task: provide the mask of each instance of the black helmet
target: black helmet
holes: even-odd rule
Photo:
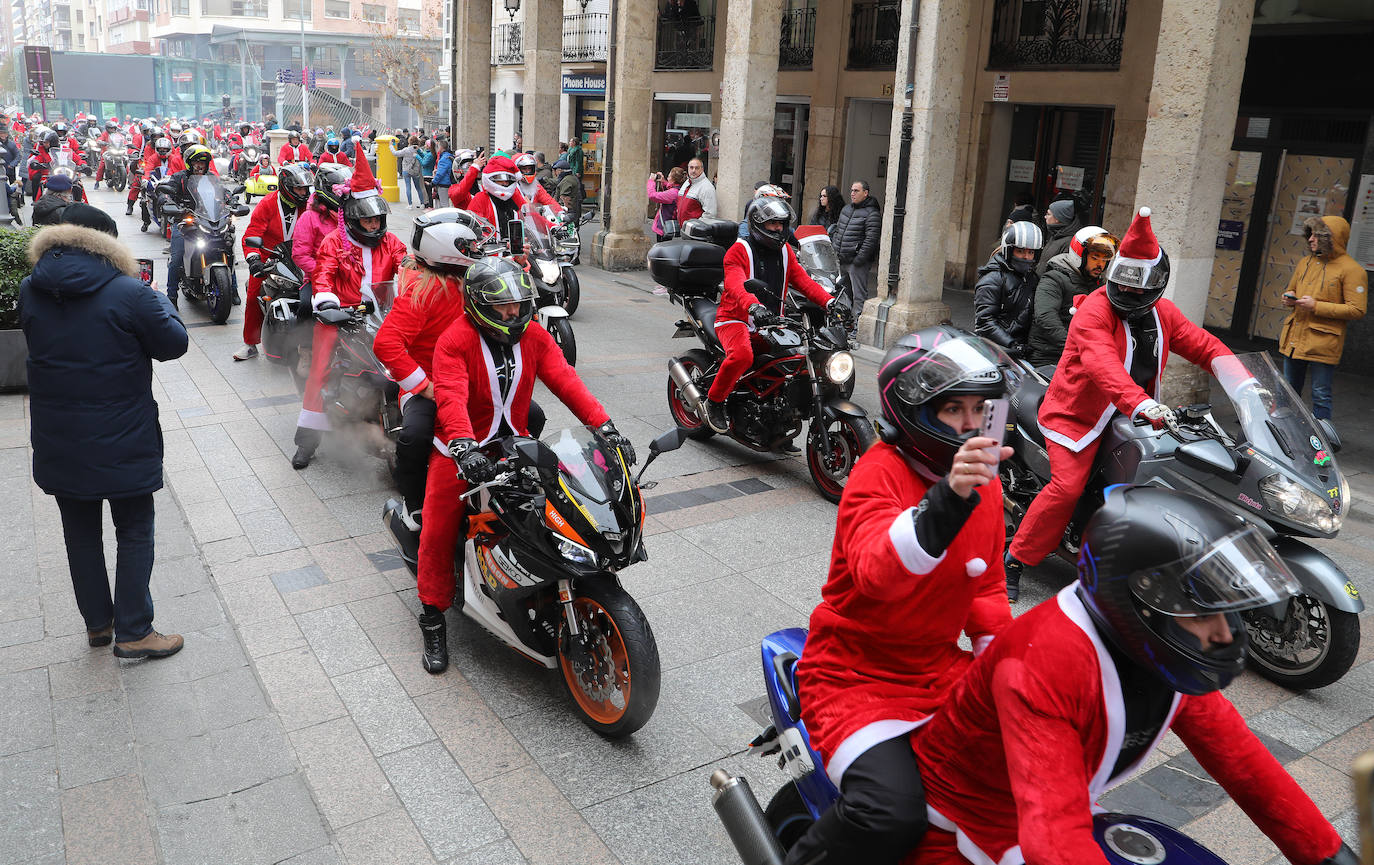
[[[1170,265],[1168,255],[1161,249],[1159,255],[1159,261],[1149,266],[1123,260],[1119,250],[1108,267],[1106,274],[1106,287],[1108,300],[1119,317],[1128,320],[1138,319],[1148,313],[1163,295],[1167,286],[1170,274]],[[1127,288],[1144,289],[1140,292],[1124,290]]]
[[[112,118],[104,123],[106,130],[113,132],[119,130],[119,122]]]
[[[985,339],[947,325],[937,325],[902,337],[885,355],[877,376],[882,415],[879,427],[881,437],[941,476],[949,471],[955,453],[973,433],[962,435],[936,418],[945,397],[972,395],[987,398],[1000,398],[1010,388],[1010,372],[1016,366],[999,347]]]
[[[468,267],[487,254],[487,249],[500,244],[500,236],[497,230],[488,220],[468,211],[450,207],[429,211],[416,219],[410,244],[412,255],[428,269],[448,276],[462,276]]]
[[[747,207],[748,232],[752,239],[769,249],[779,249],[787,239],[795,214],[791,206],[784,200],[772,197],[760,197],[751,201]],[[773,231],[766,228],[765,224],[772,221],[780,221],[784,224],[781,230]]]
[[[157,139],[154,145],[154,148],[158,155],[164,159],[169,156],[172,148],[172,143],[170,139],[164,136]]]
[[[1155,674],[1173,690],[1196,696],[1223,688],[1243,670],[1247,636],[1238,612],[1283,602],[1300,591],[1296,579],[1257,529],[1232,512],[1204,499],[1155,486],[1111,487],[1105,503],[1086,524],[1078,565],[1078,593],[1098,631],[1133,662]],[[1179,625],[1179,618],[1224,614],[1234,639],[1229,645],[1204,649],[1197,637]]]
[[[43,144],[50,150],[59,148],[61,144],[61,138],[56,131],[50,130],[43,135]]]
[[[361,196],[351,192],[344,201],[343,208],[346,231],[359,244],[369,247],[377,247],[388,229],[386,216],[389,211],[388,203],[374,190],[367,190]],[[380,215],[381,221],[377,228],[371,231],[363,230],[359,220]]]
[[[511,258],[481,258],[467,269],[464,288],[464,308],[466,314],[480,333],[492,341],[510,345],[518,343],[534,316],[535,290],[527,272]],[[493,309],[496,305],[519,303],[519,312],[513,319],[505,320]]]
[[[238,126],[240,133],[246,136],[250,134],[252,130],[252,126],[249,122],[241,121]]]
[[[308,166],[298,163],[292,163],[281,168],[277,173],[277,186],[279,197],[292,207],[299,207],[305,204],[310,195],[314,181],[314,177]]]
[[[65,138],[69,136],[70,132],[70,128],[66,122],[60,121],[54,124],[53,129],[60,137]]]
[[[325,163],[320,165],[315,174],[314,182],[315,198],[332,210],[337,210],[343,206],[343,196],[336,192],[334,187],[341,184],[346,186],[351,182],[352,170],[346,166],[335,163]]]

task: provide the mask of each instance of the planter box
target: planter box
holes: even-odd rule
[[[0,330],[0,392],[10,392],[27,390],[26,362],[27,358],[27,342],[21,329]]]

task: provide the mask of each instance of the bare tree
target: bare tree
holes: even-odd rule
[[[433,41],[415,33],[402,33],[395,24],[389,25],[387,21],[369,20],[360,17],[356,19],[372,37],[370,49],[358,56],[362,70],[380,81],[386,90],[412,109],[422,119],[438,112],[437,102],[431,99],[443,89],[438,80],[439,50],[433,45]],[[422,15],[422,20],[437,19],[436,15]]]

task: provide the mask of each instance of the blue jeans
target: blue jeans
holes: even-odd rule
[[[184,264],[184,240],[179,222],[172,225],[171,232],[166,292],[169,299],[174,301],[177,297]]]
[[[1312,374],[1312,386],[1311,390],[1314,419],[1332,419],[1332,386],[1335,366],[1331,364],[1283,357],[1283,374],[1296,393],[1301,396],[1304,383],[1310,366]]]
[[[154,612],[149,586],[154,557],[154,500],[152,493],[128,498],[108,499],[116,531],[117,553],[115,587],[112,601],[102,538],[102,499],[90,500],[57,497],[71,577],[78,607],[89,630],[99,630],[113,623],[115,642],[134,642],[151,632]]]
[[[426,196],[424,184],[422,177],[408,174],[403,174],[404,184],[408,205],[413,204],[416,198],[422,206],[426,203]],[[412,198],[412,188],[414,191],[414,198]]]

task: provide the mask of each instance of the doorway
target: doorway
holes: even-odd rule
[[[774,133],[768,179],[788,192],[799,218],[802,212],[805,192],[803,188],[809,114],[809,104],[779,103],[775,107]]]
[[[848,103],[842,176],[832,182],[844,191],[856,180],[868,180],[873,194],[880,198],[886,184],[886,172],[893,107],[892,100],[849,99]]]
[[[1007,181],[1005,186],[1001,216],[1008,214],[1022,195],[1029,195],[1037,212],[1043,214],[1051,201],[1071,195],[1075,199],[1086,224],[1100,224],[1105,199],[1104,180],[1109,159],[1113,128],[1113,109],[1044,105],[1015,105],[1013,114],[1010,141]]]

